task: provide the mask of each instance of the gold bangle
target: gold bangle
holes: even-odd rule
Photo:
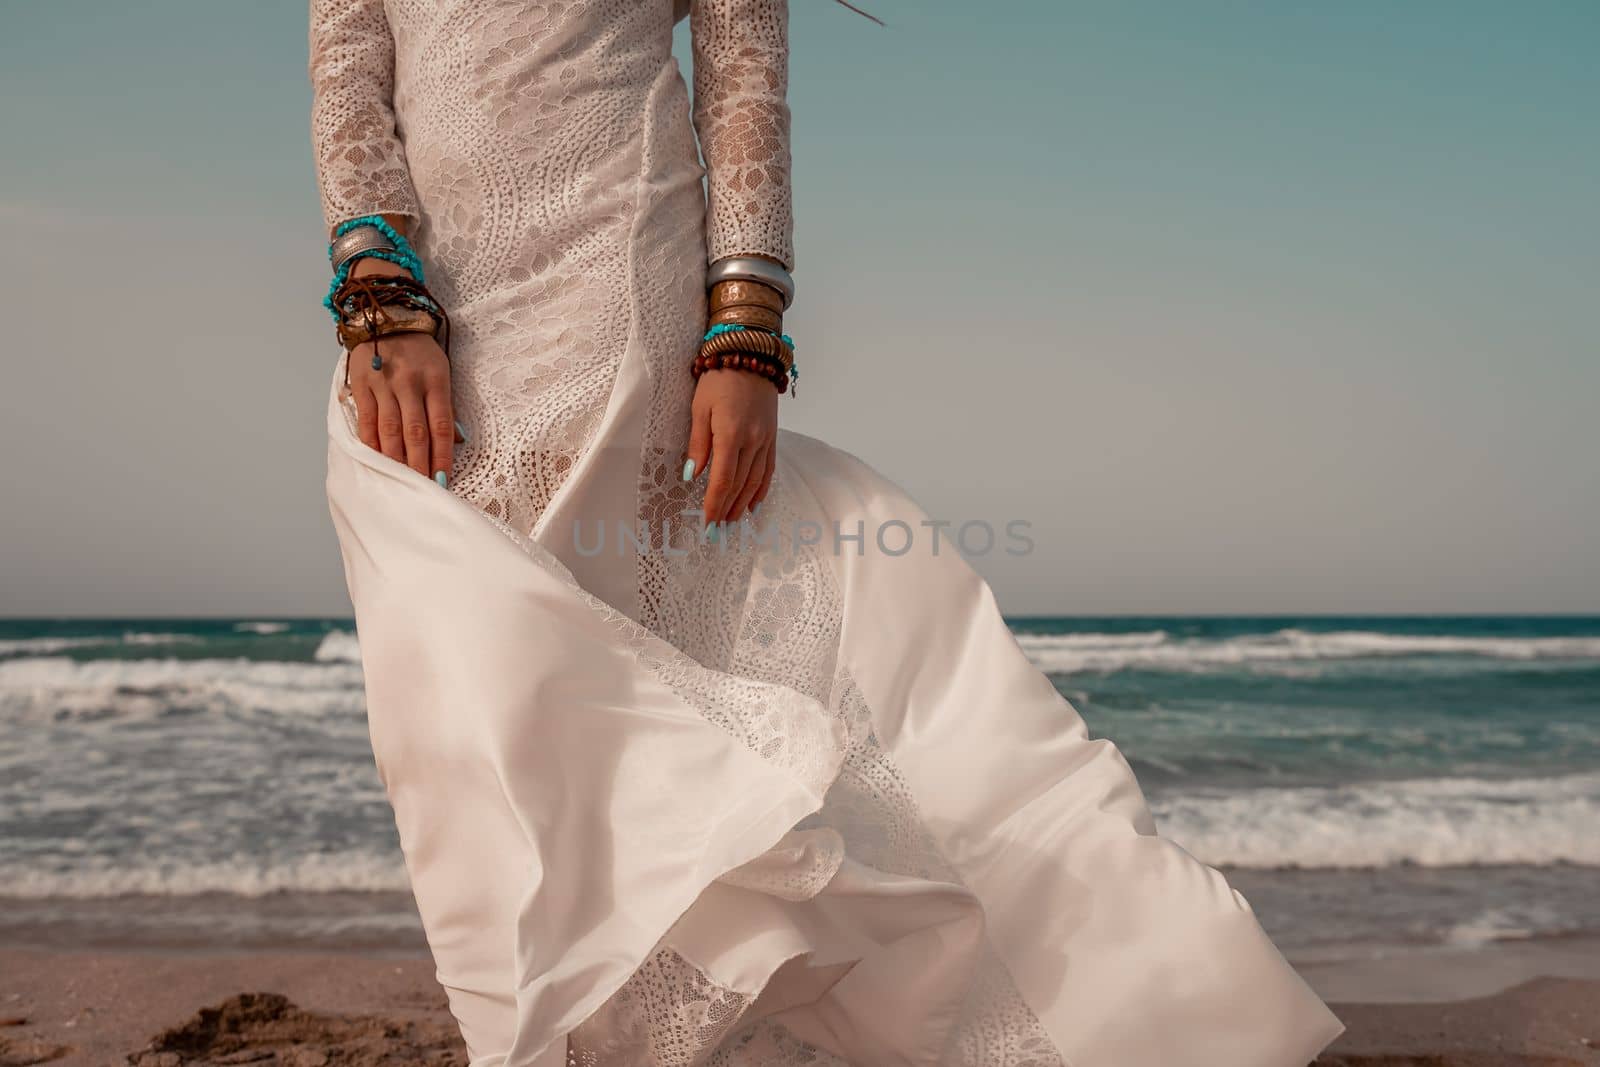
[[[794,360],[793,349],[779,337],[762,331],[746,329],[721,333],[702,342],[698,355],[707,356],[720,354],[741,353],[764,355],[777,359],[787,372],[792,368]]]
[[[711,311],[716,312],[730,307],[748,305],[763,308],[781,314],[784,309],[782,294],[773,287],[757,282],[733,279],[717,283],[710,289],[709,306]]]
[[[741,305],[714,311],[709,317],[709,326],[737,324],[761,329],[773,333],[782,333],[782,315],[765,308],[749,305]]]

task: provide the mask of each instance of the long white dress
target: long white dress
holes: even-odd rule
[[[1097,739],[1016,646],[984,584],[900,491],[852,456],[795,433],[780,434],[776,480],[758,525],[713,545],[696,536],[700,487],[680,481],[709,260],[761,252],[791,264],[785,0],[695,0],[693,105],[671,50],[674,0],[311,0],[313,133],[327,222],[378,212],[411,215],[429,283],[454,319],[453,390],[470,441],[460,449],[448,490],[358,442],[339,360],[330,385],[328,491],[360,634],[372,741],[432,953],[475,1067],[773,1065],[1040,1067],[1301,1067],[1340,1031],[1339,1023],[1287,965],[1224,878],[1158,835],[1124,757]]]

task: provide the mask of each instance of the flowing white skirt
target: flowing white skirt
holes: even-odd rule
[[[1111,742],[1089,739],[1082,721],[1017,647],[986,586],[949,546],[918,537],[903,555],[882,552],[870,532],[895,521],[921,532],[923,514],[897,489],[852,456],[788,431],[779,438],[781,502],[768,521],[869,530],[863,544],[825,553],[839,630],[831,691],[821,700],[798,687],[709,666],[614,608],[557,555],[355,438],[336,374],[329,406],[328,491],[355,608],[366,678],[371,737],[432,953],[476,1067],[651,1064],[1062,1065],[1069,1067],[1302,1067],[1341,1031],[1340,1024],[1282,958],[1225,878],[1158,835],[1128,764]],[[788,566],[784,547],[701,549],[748,553],[747,582]],[[743,611],[765,610],[753,593]]]

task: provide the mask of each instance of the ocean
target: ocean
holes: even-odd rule
[[[1114,739],[1135,766],[1163,833],[1206,862],[1224,868],[1292,960],[1327,961],[1426,947],[1458,948],[1600,936],[1600,618],[1155,618],[1010,619],[1020,645],[1083,715],[1093,734]],[[315,946],[412,954],[424,946],[366,736],[358,645],[350,619],[0,620],[0,942],[21,945],[229,948]]]

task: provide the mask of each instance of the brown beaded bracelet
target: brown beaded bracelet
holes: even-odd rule
[[[696,380],[706,371],[720,369],[734,369],[758,374],[770,380],[781,394],[789,391],[790,377],[788,370],[773,357],[755,353],[741,352],[733,352],[697,356],[691,365],[691,374]]]

